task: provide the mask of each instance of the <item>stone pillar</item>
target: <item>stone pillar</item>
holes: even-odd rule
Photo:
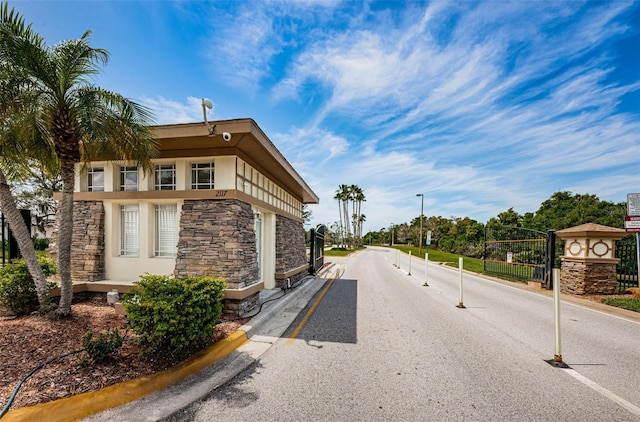
[[[623,238],[627,234],[625,230],[596,224],[589,223],[555,232],[565,243],[564,253],[562,257],[560,286],[562,292],[577,295],[600,294],[616,294],[618,284],[616,273],[616,266],[619,260],[615,258],[615,241]]]
[[[276,274],[288,274],[295,270],[299,270],[295,274],[287,275],[292,285],[308,274],[308,260],[306,254],[305,235],[303,223],[278,215],[276,218]],[[277,277],[277,283],[279,287],[286,287],[284,278]],[[301,271],[301,267],[304,267]]]
[[[72,280],[76,282],[93,282],[105,279],[105,246],[104,242],[105,218],[105,213],[102,201],[74,201],[73,216],[73,228],[71,254],[71,272]],[[56,223],[49,248],[50,256],[57,261],[57,238],[58,224]]]
[[[185,200],[180,218],[180,228],[174,274],[176,277],[195,276],[219,276],[225,279],[229,289],[242,289],[260,282],[257,259],[256,240],[254,229],[254,215],[250,205],[237,200],[203,200]],[[225,299],[224,303],[225,311],[241,314],[250,311],[259,301],[259,292],[242,299]]]
[[[250,205],[236,200],[185,200],[180,219],[180,227],[174,275],[178,277],[189,276],[223,276],[231,289],[241,289],[259,281],[254,223],[254,215]]]

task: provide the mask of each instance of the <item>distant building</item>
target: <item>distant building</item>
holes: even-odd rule
[[[154,160],[154,173],[144,175],[141,169],[130,163],[113,161],[101,156],[87,165],[76,164],[76,192],[74,196],[74,225],[72,255],[72,277],[74,282],[134,282],[142,273],[223,276],[230,287],[225,294],[227,308],[240,313],[250,309],[257,303],[259,291],[298,280],[308,273],[302,213],[303,204],[319,203],[317,196],[251,118],[210,122],[216,133],[212,137],[203,123],[153,126],[153,131],[160,144],[160,157]],[[223,139],[222,133],[230,134],[230,140]],[[55,254],[55,235],[51,250]]]

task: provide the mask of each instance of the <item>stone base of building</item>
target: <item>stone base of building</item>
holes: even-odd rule
[[[247,297],[240,299],[223,299],[223,313],[228,314],[236,315],[241,317],[246,315],[253,311],[259,304],[259,292]]]
[[[561,267],[561,292],[576,295],[605,294],[616,294],[618,285],[616,273],[616,265],[611,263],[591,262],[580,262],[563,260]]]
[[[308,263],[302,266],[285,273],[275,273],[275,283],[276,287],[283,289],[291,288],[297,284],[301,280],[305,277],[309,275],[309,268]]]

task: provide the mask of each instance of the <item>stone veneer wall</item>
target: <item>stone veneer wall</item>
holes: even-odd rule
[[[577,295],[598,294],[615,294],[618,285],[616,273],[616,264],[609,263],[579,262],[563,260],[561,266],[561,292]]]
[[[185,200],[180,217],[180,229],[174,274],[178,277],[189,276],[219,276],[225,279],[230,289],[239,289],[257,283],[259,279],[254,222],[254,214],[249,204],[236,200]],[[252,308],[257,302],[257,293],[239,302],[225,301],[225,309],[237,313],[242,313]]]
[[[308,260],[306,254],[305,235],[303,223],[278,215],[276,217],[276,254],[275,273],[284,273],[308,264]],[[296,282],[309,273],[306,270],[291,277],[291,284]]]
[[[102,201],[74,201],[73,216],[73,228],[71,254],[71,272],[72,280],[78,282],[93,282],[105,279],[105,246],[104,242],[105,226],[105,213]],[[56,224],[49,248],[50,256],[57,261],[57,239],[58,225]]]

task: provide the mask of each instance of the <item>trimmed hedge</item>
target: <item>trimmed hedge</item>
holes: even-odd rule
[[[129,295],[124,298],[123,303],[132,331],[139,335],[139,340],[149,353],[166,353],[172,355],[193,347],[199,347],[214,336],[216,323],[222,314],[223,291],[227,286],[224,278],[214,277],[194,277],[176,278],[169,276],[144,274],[134,285],[134,295]]]
[[[38,310],[39,306],[35,284],[30,274],[24,259],[16,259],[0,269],[0,304],[6,306],[14,313],[19,316],[26,315]],[[43,271],[44,276],[48,277],[55,274],[57,270],[54,261],[48,258],[42,257],[38,257],[38,261]],[[48,283],[49,288],[55,287],[55,283]]]

